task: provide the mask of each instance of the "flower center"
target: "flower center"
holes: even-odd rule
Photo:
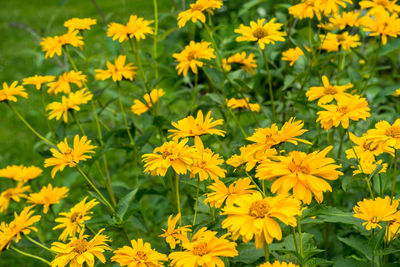
[[[147,254],[143,251],[138,251],[136,254],[136,258],[140,260],[141,261],[146,261],[148,257],[147,258]]]
[[[393,126],[389,127],[385,132],[385,135],[390,136],[394,138],[396,138],[400,137],[400,127],[398,126]]]
[[[336,90],[336,86],[328,85],[330,86],[325,87],[324,90],[324,94],[329,95],[333,95],[338,93],[337,88]]]
[[[310,169],[309,166],[305,166],[300,163],[301,164],[296,164],[296,163],[292,161],[288,166],[288,169],[293,173],[301,173],[308,174],[310,173]]]
[[[82,218],[82,214],[78,212],[76,212],[72,214],[70,218],[71,222],[73,223],[77,222]]]
[[[385,7],[388,5],[388,1],[386,0],[377,0],[376,3],[378,5]]]
[[[373,151],[377,150],[378,147],[376,145],[374,146],[373,147],[372,143],[368,143],[366,140],[364,143],[363,141],[363,149],[367,150],[368,151]]]
[[[267,30],[261,27],[256,28],[253,32],[253,36],[257,38],[257,39],[261,39],[267,36],[268,34]]]
[[[79,254],[83,254],[86,251],[89,244],[86,240],[82,239],[80,239],[73,241],[71,244],[72,247],[74,247],[73,252],[75,252]]]
[[[336,36],[338,42],[341,43],[345,41],[346,41],[346,39],[344,35],[342,34],[338,34],[337,37]]]
[[[171,156],[172,154],[173,156],[173,153],[168,151],[163,151],[162,154],[162,158],[165,159]]]
[[[374,216],[373,218],[372,216],[371,222],[375,224],[379,223],[380,220],[381,219],[376,216]]]
[[[189,52],[187,57],[188,61],[192,61],[192,60],[196,59],[196,51],[191,51]]]
[[[344,114],[349,112],[349,110],[347,106],[341,106],[337,108],[337,112],[342,113]]]
[[[193,254],[197,255],[202,256],[206,254],[207,254],[207,243],[203,242],[201,243],[200,243],[195,246],[194,246],[193,250]]]
[[[202,4],[192,4],[190,9],[193,11],[203,11],[204,7]]]
[[[250,215],[257,218],[264,218],[268,213],[271,207],[270,206],[265,200],[260,200],[253,202],[250,207]]]

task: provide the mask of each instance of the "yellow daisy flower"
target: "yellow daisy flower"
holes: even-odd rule
[[[197,156],[194,148],[187,146],[188,139],[183,139],[178,143],[174,141],[165,142],[163,145],[154,149],[153,153],[143,154],[143,160],[145,169],[144,172],[149,173],[153,175],[165,176],[168,168],[172,167],[177,174],[186,174],[190,167],[193,163],[193,158]]]
[[[275,23],[276,18],[272,18],[269,22],[265,23],[265,19],[258,19],[257,22],[251,21],[249,26],[245,26],[242,23],[238,29],[235,29],[235,33],[243,35],[238,37],[236,39],[237,42],[248,41],[257,41],[261,49],[264,50],[266,44],[274,43],[278,41],[285,41],[286,33],[280,31],[282,24],[280,23]]]
[[[145,39],[147,34],[153,34],[153,29],[149,26],[153,21],[146,20],[142,18],[135,15],[131,15],[126,25],[118,23],[113,22],[108,25],[107,36],[113,38],[113,40],[117,40],[121,43],[126,40],[134,38],[138,41]]]
[[[213,11],[220,8],[223,4],[221,0],[197,0],[195,3],[191,4],[189,9],[179,13],[178,16],[178,24],[179,28],[181,28],[185,26],[187,22],[191,20],[194,24],[195,23],[199,20],[203,23],[205,23],[206,17],[204,13],[202,12],[206,12],[212,15],[213,15]]]
[[[394,156],[394,149],[389,146],[385,143],[373,142],[368,135],[364,135],[360,137],[358,137],[351,133],[349,133],[350,137],[350,140],[354,143],[353,147],[345,151],[347,159],[355,158],[359,158],[357,159],[363,160],[374,161],[375,157],[380,155],[384,153],[388,153]]]
[[[96,24],[96,19],[86,18],[80,19],[82,18],[73,18],[64,22],[64,27],[68,28],[68,30],[90,30],[91,26]]]
[[[137,99],[134,100],[134,104],[131,107],[131,111],[135,114],[139,116],[144,113],[146,112],[153,107],[153,103],[154,104],[166,93],[161,89],[154,89],[149,93],[151,94],[146,93],[144,96],[145,103]]]
[[[27,197],[25,193],[31,190],[30,185],[24,186],[24,184],[19,182],[15,188],[10,188],[0,193],[0,212],[5,213],[7,212],[8,207],[11,200],[18,202],[22,199],[20,198],[25,198]]]
[[[164,266],[163,261],[167,261],[168,259],[166,255],[158,252],[156,250],[152,249],[150,243],[144,242],[140,238],[137,240],[131,240],[131,246],[124,246],[114,251],[114,255],[111,260],[120,264],[120,266],[139,267],[147,267],[145,266],[154,267],[160,267]]]
[[[368,32],[370,36],[381,36],[382,42],[384,46],[387,42],[388,37],[397,37],[400,33],[400,20],[397,14],[390,15],[387,11],[379,12],[374,15],[374,17],[369,16],[361,17],[360,22],[363,27],[363,31]]]
[[[136,71],[136,67],[133,66],[133,63],[129,63],[125,65],[126,57],[125,55],[121,55],[115,59],[115,63],[114,65],[109,61],[106,62],[107,68],[107,70],[97,69],[95,69],[96,74],[95,76],[96,80],[105,80],[110,78],[111,77],[114,82],[120,81],[123,79],[127,79],[132,80],[135,78],[136,74],[135,69]]]
[[[72,237],[68,243],[54,242],[52,243],[51,250],[57,253],[54,260],[50,263],[52,267],[63,267],[69,264],[69,266],[79,267],[86,266],[93,267],[95,263],[95,257],[100,260],[103,264],[107,261],[106,260],[103,254],[106,250],[112,250],[106,242],[110,242],[111,241],[108,236],[100,234],[105,230],[101,229],[91,240],[88,240],[89,235],[84,235],[84,231],[80,231],[79,237]]]
[[[226,163],[236,168],[240,167],[242,165],[246,165],[246,166],[245,170],[248,172],[252,170],[256,165],[259,161],[275,156],[277,153],[276,149],[272,148],[273,149],[265,148],[267,149],[262,149],[263,146],[260,147],[258,144],[253,144],[249,145],[240,147],[240,155],[234,155],[226,161]]]
[[[224,235],[216,238],[217,232],[208,230],[205,226],[199,230],[196,234],[194,234],[190,241],[183,243],[182,246],[184,251],[174,252],[168,255],[171,260],[170,265],[178,267],[191,266],[202,266],[206,267],[221,266],[225,266],[223,261],[218,257],[234,257],[238,255],[238,251],[236,249],[237,244],[226,239],[227,235]]]
[[[316,151],[309,154],[298,151],[291,151],[288,156],[277,156],[262,162],[257,168],[255,176],[261,180],[274,180],[271,188],[271,192],[281,194],[287,193],[293,189],[293,195],[298,199],[303,201],[303,203],[310,204],[313,195],[318,203],[323,202],[323,193],[327,191],[332,191],[331,186],[325,180],[337,180],[339,176],[344,174],[337,170],[342,165],[336,165],[334,159],[325,156],[333,148],[330,146],[321,151]]]
[[[186,242],[188,241],[187,236],[187,232],[191,232],[190,225],[188,225],[176,228],[176,224],[181,217],[181,215],[179,212],[175,217],[174,219],[173,216],[174,215],[170,215],[168,219],[168,229],[166,230],[162,229],[164,233],[160,235],[160,237],[164,237],[169,245],[171,249],[175,249],[176,245],[181,243],[182,242]]]
[[[345,85],[340,85],[342,86],[330,84],[328,77],[324,75],[322,78],[323,86],[313,87],[311,87],[306,93],[307,98],[308,96],[308,101],[313,101],[317,99],[319,99],[318,101],[318,105],[321,105],[329,103],[333,101],[334,99],[337,100],[344,97],[350,97],[351,95],[345,92],[347,90],[351,88],[353,88],[353,84],[349,83]]]
[[[265,243],[271,244],[274,239],[281,240],[282,236],[281,228],[276,219],[287,225],[294,227],[297,225],[296,216],[301,215],[301,202],[297,199],[288,195],[282,194],[275,197],[269,197],[263,198],[261,194],[258,192],[251,195],[242,196],[234,201],[233,205],[226,206],[221,210],[223,211],[222,215],[227,215],[227,217],[222,223],[222,227],[228,229],[232,234],[233,241],[237,239],[241,236],[243,242],[248,243],[255,237],[255,247],[260,248],[264,247]]]
[[[122,24],[113,22],[111,22],[111,23],[107,25],[107,35],[108,37],[112,37],[112,40],[117,40],[121,43],[125,41],[125,40],[129,40],[128,34],[128,30],[126,26]]]
[[[350,11],[348,12],[343,12],[340,14],[338,13],[329,18],[329,21],[333,26],[336,30],[338,28],[342,30],[347,26],[352,27],[358,27],[360,26],[360,22],[361,12],[359,11]]]
[[[24,78],[23,81],[23,85],[34,85],[38,91],[39,90],[40,90],[43,84],[54,81],[55,77],[56,76],[48,75],[44,76],[38,75],[33,75],[35,76]]]
[[[398,237],[400,233],[400,211],[397,211],[394,216],[396,217],[392,220],[388,222],[388,231],[387,231],[385,236],[386,240],[390,242],[391,241],[397,238],[399,238]]]
[[[53,179],[58,170],[62,171],[66,166],[74,167],[81,161],[85,161],[92,157],[85,153],[94,153],[93,149],[97,147],[90,144],[92,140],[87,140],[86,135],[81,138],[76,134],[74,138],[73,148],[69,147],[66,137],[63,141],[56,145],[58,149],[52,148],[50,149],[53,157],[45,159],[45,167],[49,167],[54,166],[51,173]]]
[[[367,230],[375,229],[377,227],[382,228],[382,226],[378,223],[383,222],[391,221],[396,218],[395,213],[397,212],[397,208],[399,204],[398,200],[392,202],[391,197],[387,196],[384,198],[378,197],[373,200],[371,199],[364,199],[363,201],[359,201],[353,209],[355,213],[353,216],[357,218],[361,219],[365,221],[362,225],[366,227],[366,231]]]
[[[398,13],[400,12],[400,6],[395,3],[398,1],[386,0],[364,0],[359,2],[360,7],[363,9],[369,9],[367,15],[374,15],[388,11],[393,14]]]
[[[269,263],[269,262],[259,265],[258,267],[299,267],[299,266],[294,264],[290,262],[284,262],[274,261],[273,263]]]
[[[59,235],[59,240],[65,241],[68,237],[72,237],[76,235],[76,233],[82,232],[85,226],[84,222],[85,222],[91,219],[91,214],[94,213],[90,210],[100,202],[93,199],[86,203],[87,198],[86,196],[83,200],[71,208],[69,212],[61,212],[59,217],[54,220],[59,224],[53,228],[53,230],[64,229],[60,236]]]
[[[214,49],[209,47],[211,43],[205,41],[197,42],[191,41],[189,45],[185,46],[184,50],[179,53],[174,53],[173,56],[179,64],[176,67],[179,75],[183,74],[186,78],[189,68],[196,74],[198,74],[198,67],[203,68],[204,62],[199,60],[209,60],[215,58]]]
[[[355,95],[348,97],[341,97],[337,99],[337,104],[323,105],[319,105],[326,110],[324,111],[320,111],[316,114],[318,114],[317,122],[320,122],[322,127],[326,130],[329,130],[332,126],[337,127],[341,124],[344,129],[348,129],[350,120],[357,121],[361,119],[364,120],[370,116],[368,104],[365,98],[361,98],[359,95]]]
[[[214,183],[207,187],[211,190],[211,193],[207,193],[204,202],[204,204],[210,203],[210,207],[220,208],[225,202],[227,206],[232,206],[236,199],[240,198],[243,196],[247,196],[253,193],[258,192],[252,189],[256,187],[253,185],[251,185],[251,180],[248,178],[242,178],[229,185],[228,188],[222,181],[218,180],[214,181]]]
[[[51,205],[57,204],[61,201],[60,200],[67,197],[66,193],[67,194],[69,190],[67,187],[55,187],[53,188],[51,184],[48,184],[48,186],[43,186],[39,192],[37,193],[31,193],[27,198],[27,203],[32,203],[33,205],[34,206],[39,205],[43,205],[43,212],[45,215],[48,211]]]
[[[376,173],[382,173],[386,172],[388,164],[383,162],[382,160],[368,159],[360,159],[357,166],[357,169],[353,171],[353,175],[362,174],[369,176],[370,175],[378,168],[378,165],[381,165],[381,169]]]
[[[322,41],[321,49],[328,51],[326,52],[335,52],[341,50],[345,50],[349,51],[353,48],[357,47],[361,45],[360,40],[360,38],[358,34],[353,35],[349,35],[348,31],[340,34],[327,33],[326,35],[321,35],[320,37]]]
[[[400,96],[400,88],[399,89],[395,89],[397,90],[392,94],[395,96]]]
[[[18,85],[18,81],[14,81],[9,87],[4,81],[2,89],[0,91],[0,102],[5,101],[10,101],[17,102],[17,100],[16,96],[20,96],[26,98],[28,97],[28,93],[26,93],[25,89],[22,85]]]
[[[306,18],[310,18],[311,20],[315,15],[319,20],[321,19],[321,15],[319,10],[316,5],[317,4],[315,0],[303,0],[298,4],[294,5],[289,8],[289,14],[296,18],[300,19],[301,20]]]
[[[205,134],[214,134],[220,136],[224,136],[225,131],[215,128],[215,127],[223,124],[223,120],[220,119],[213,121],[213,118],[211,118],[211,111],[208,112],[205,119],[201,110],[199,110],[196,118],[189,116],[185,118],[178,121],[177,123],[173,122],[171,124],[177,129],[171,129],[167,131],[172,133],[167,138],[172,138],[176,143],[180,138],[184,138],[204,135]]]
[[[255,56],[253,53],[249,53],[248,57],[245,52],[241,52],[243,53],[237,53],[227,58],[227,60],[225,57],[222,61],[222,64],[225,71],[231,71],[232,67],[232,65],[236,64],[238,65],[244,70],[248,73],[255,73],[254,69],[258,67],[256,61]]]
[[[26,167],[22,165],[10,165],[3,169],[0,169],[0,177],[4,177],[7,178],[12,179],[20,183],[24,183],[30,180],[34,179],[38,177],[42,174],[42,169],[35,166],[32,166]]]
[[[400,119],[397,119],[392,125],[386,121],[381,121],[375,124],[375,128],[367,131],[366,135],[369,141],[373,145],[377,145],[385,147],[388,147],[396,149],[400,149]]]
[[[84,44],[83,40],[82,42],[83,37],[79,35],[79,31],[75,30],[70,30],[65,34],[60,36],[48,37],[43,37],[41,42],[40,43],[42,47],[42,51],[45,52],[45,58],[53,58],[56,53],[57,56],[61,56],[62,52],[62,48],[67,45],[70,45],[74,47],[82,47]]]
[[[78,88],[82,88],[83,84],[83,82],[86,82],[86,75],[82,74],[82,72],[80,71],[76,72],[72,69],[71,71],[61,74],[56,81],[48,83],[48,93],[51,94],[56,94],[60,93],[69,94],[71,91],[71,83],[75,84]]]
[[[353,4],[352,0],[316,0],[316,8],[322,13],[327,16],[332,14],[336,14],[339,13],[340,7],[346,8],[346,3]]]
[[[287,50],[282,53],[282,60],[286,61],[290,61],[290,66],[293,66],[295,62],[299,59],[300,56],[304,55],[304,52],[298,47],[294,48],[291,48]]]
[[[257,104],[254,104],[250,103],[250,100],[247,96],[246,99],[235,99],[237,98],[226,99],[227,107],[234,109],[249,109],[254,112],[259,112],[260,110],[260,105],[256,103]]]

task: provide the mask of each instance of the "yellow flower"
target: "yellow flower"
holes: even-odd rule
[[[71,85],[72,83],[76,85],[80,88],[82,88],[83,84],[83,82],[86,82],[86,75],[82,74],[82,72],[80,71],[76,72],[72,69],[71,71],[63,73],[63,74],[59,76],[57,81],[52,82],[48,83],[48,93],[51,94],[55,94],[62,93],[69,94],[71,91]]]
[[[23,85],[34,85],[38,91],[39,90],[40,90],[43,84],[46,83],[54,81],[55,77],[50,75],[45,76],[37,75],[33,75],[35,76],[24,78],[23,81]]]
[[[292,48],[287,50],[282,53],[282,60],[286,61],[290,61],[290,66],[293,66],[296,61],[297,61],[300,56],[304,55],[304,52],[298,47],[294,48]]]
[[[400,119],[397,119],[392,125],[386,121],[381,121],[375,124],[375,128],[367,131],[366,135],[369,141],[372,145],[376,145],[398,149],[400,148]]]
[[[134,79],[136,74],[135,71],[136,67],[133,66],[133,63],[129,63],[125,65],[126,57],[125,55],[120,55],[115,60],[115,65],[114,65],[109,61],[106,62],[107,68],[107,70],[97,69],[95,71],[96,73],[95,78],[98,80],[105,80],[111,77],[114,82],[120,81],[123,79],[127,79],[132,80]]]
[[[234,257],[238,255],[238,251],[236,249],[237,244],[226,239],[227,235],[224,235],[220,237],[216,237],[217,232],[208,230],[205,226],[199,230],[191,239],[191,240],[182,244],[184,251],[174,252],[168,255],[171,260],[170,266],[182,267],[191,266],[195,267],[199,266],[206,267],[225,266],[224,262],[218,257]]]
[[[112,37],[112,40],[117,40],[121,43],[124,41],[129,39],[128,34],[128,30],[126,26],[122,24],[113,22],[112,21],[109,25],[108,23],[107,35],[108,37]]]
[[[365,226],[367,230],[375,229],[377,227],[381,228],[383,227],[379,224],[380,222],[391,221],[396,218],[395,213],[397,212],[397,208],[399,204],[399,200],[392,201],[390,197],[386,196],[385,198],[378,197],[373,200],[371,199],[364,199],[363,201],[359,201],[353,209],[355,213],[353,216],[360,219],[366,221],[361,225]]]
[[[154,89],[150,92],[150,96],[147,92],[143,97],[146,103],[144,103],[141,101],[136,99],[135,98],[134,103],[131,107],[131,111],[135,114],[139,116],[147,111],[154,106],[152,105],[154,104],[166,93],[161,89]]]
[[[5,213],[7,212],[8,207],[11,200],[18,202],[22,199],[20,198],[24,198],[28,197],[24,194],[31,189],[29,185],[25,186],[24,187],[23,183],[18,183],[16,187],[14,188],[10,188],[0,193],[0,212]]]
[[[83,37],[79,35],[79,31],[75,30],[69,30],[66,34],[59,36],[50,37],[46,37],[42,38],[41,44],[42,48],[42,51],[45,52],[45,58],[53,58],[55,54],[59,56],[61,56],[62,52],[62,48],[67,45],[70,45],[74,47],[79,47],[83,46],[84,42],[82,41]]]
[[[317,1],[313,0],[302,0],[299,4],[291,6],[289,9],[289,14],[301,20],[305,18],[309,18],[312,19],[316,15],[319,21],[321,19],[321,15],[318,8],[316,7]]]
[[[189,116],[185,118],[178,121],[177,123],[173,122],[171,124],[177,129],[173,129],[167,130],[172,133],[168,137],[173,139],[176,143],[180,138],[184,138],[204,135],[205,134],[215,134],[219,136],[224,136],[224,131],[219,129],[213,128],[223,124],[223,120],[220,119],[213,121],[213,118],[211,118],[211,111],[208,112],[205,119],[201,110],[199,110],[196,118]]]
[[[375,161],[377,160],[373,159],[360,159],[357,166],[357,169],[353,171],[353,175],[361,174],[370,175],[371,175],[376,169],[377,173],[385,173],[388,165],[387,163],[382,163],[382,160]],[[381,165],[381,168],[378,172],[378,165]]]
[[[257,104],[253,104],[249,102],[249,98],[247,96],[246,99],[235,99],[237,98],[226,99],[227,105],[227,107],[229,107],[233,109],[249,109],[254,112],[259,112],[260,108],[260,105],[256,103]]]
[[[345,85],[340,85],[342,86],[330,84],[328,77],[324,75],[322,78],[323,86],[313,87],[311,87],[306,93],[307,98],[308,96],[308,101],[312,101],[318,99],[319,99],[318,104],[319,105],[326,104],[332,102],[335,98],[335,100],[339,100],[342,97],[350,97],[351,95],[345,92],[348,89],[353,88],[353,84],[349,83]]]
[[[52,158],[45,159],[45,167],[49,167],[54,166],[51,173],[53,179],[58,170],[62,171],[67,166],[71,167],[75,167],[80,161],[85,161],[91,158],[91,156],[85,154],[88,153],[94,153],[93,149],[97,147],[90,144],[92,140],[87,140],[86,135],[81,138],[76,134],[74,138],[73,148],[69,147],[66,137],[63,142],[60,142],[57,146],[58,149],[52,148],[50,150],[52,153]]]
[[[319,105],[326,110],[324,111],[320,111],[316,114],[318,114],[317,122],[320,122],[322,126],[325,130],[329,130],[333,126],[338,127],[340,123],[345,130],[349,127],[349,120],[357,121],[361,119],[364,120],[370,116],[368,104],[365,98],[361,98],[359,95],[355,95],[348,97],[340,97],[337,101],[336,105],[332,104],[328,105]]]
[[[7,224],[6,225],[3,221],[0,226],[0,252],[5,248],[9,247],[13,239],[15,238],[15,243],[18,243],[21,238],[21,234],[28,235],[32,231],[38,232],[37,228],[33,227],[32,225],[37,222],[40,221],[41,217],[40,215],[32,215],[35,213],[31,209],[31,207],[25,207],[20,214],[14,213],[14,220]]]
[[[391,241],[399,236],[400,232],[400,211],[397,211],[394,216],[396,217],[388,223],[389,228],[387,232],[386,233],[386,240]]]
[[[346,150],[346,157],[349,159],[353,158],[357,158],[361,160],[373,161],[377,155],[378,156],[384,153],[388,153],[392,155],[394,154],[394,149],[389,146],[385,143],[373,142],[368,135],[363,135],[362,137],[358,137],[351,133],[349,133],[351,141],[355,144],[351,149]]]
[[[0,177],[3,177],[15,180],[15,181],[24,183],[28,181],[36,178],[42,174],[42,169],[39,168],[35,166],[32,166],[26,167],[22,165],[10,165],[3,169],[0,169]]]
[[[53,188],[51,184],[48,184],[48,186],[43,186],[40,191],[41,192],[35,193],[31,193],[27,199],[27,203],[32,203],[33,205],[34,206],[39,205],[43,205],[43,212],[45,215],[48,211],[51,205],[57,204],[61,201],[60,200],[67,197],[66,193],[67,194],[69,190],[67,187],[55,187]]]
[[[295,118],[290,118],[282,127],[280,131],[276,123],[272,124],[270,128],[260,128],[256,129],[254,134],[246,139],[255,143],[253,148],[257,151],[265,150],[284,142],[288,142],[296,145],[300,142],[308,144],[312,144],[305,140],[295,137],[299,136],[308,131],[308,130],[302,128],[304,124],[302,121],[295,121],[294,122]]]
[[[222,61],[223,66],[225,71],[231,71],[232,66],[230,65],[237,64],[244,70],[248,73],[255,73],[254,69],[258,67],[256,61],[255,56],[253,53],[249,53],[248,57],[246,57],[246,52],[241,52],[243,53],[237,53],[233,55],[226,59],[224,58]]]
[[[82,18],[73,18],[64,22],[64,27],[68,28],[68,30],[90,30],[91,26],[96,24],[96,19],[86,18],[80,19]]]
[[[263,198],[261,194],[258,192],[251,195],[242,196],[234,201],[233,205],[224,206],[222,215],[226,215],[228,216],[222,223],[222,227],[228,229],[232,234],[233,241],[237,239],[241,236],[243,242],[248,243],[255,237],[255,247],[260,248],[264,247],[265,243],[271,244],[274,239],[281,240],[282,236],[281,228],[276,219],[287,225],[294,227],[297,223],[295,216],[301,214],[301,202],[297,199],[288,195],[282,194],[275,197],[269,197]]]
[[[337,180],[339,176],[344,174],[336,169],[342,166],[334,164],[334,159],[325,156],[333,148],[330,146],[321,151],[316,151],[309,154],[298,151],[291,151],[288,156],[277,156],[262,162],[257,168],[255,176],[261,180],[272,180],[277,179],[272,183],[271,192],[281,194],[287,193],[292,190],[295,197],[307,204],[311,204],[312,193],[319,204],[323,201],[323,193],[332,190],[331,186],[325,180]]]
[[[336,14],[339,12],[340,6],[344,8],[346,8],[346,3],[352,4],[354,3],[350,0],[316,0],[316,6],[318,10],[322,13],[327,16],[332,14]]]
[[[18,86],[18,81],[14,81],[9,87],[4,81],[2,89],[0,91],[0,102],[5,101],[10,101],[17,102],[17,100],[16,96],[20,96],[26,98],[28,97],[28,95],[25,91],[25,89],[23,86],[19,85]]]
[[[326,33],[328,34],[326,36],[322,35],[320,36],[321,40],[323,40],[321,47],[329,52],[335,52],[341,50],[350,50],[361,45],[360,41],[359,43],[360,38],[358,34],[353,35],[349,35],[348,31],[343,33],[341,34]]]
[[[197,0],[195,3],[191,4],[189,9],[179,13],[178,16],[178,24],[179,28],[181,28],[185,26],[187,22],[191,20],[194,24],[195,23],[199,20],[203,23],[205,23],[206,17],[204,13],[202,12],[206,12],[212,15],[213,15],[213,11],[220,8],[223,4],[221,0]]]
[[[265,23],[265,19],[258,19],[257,22],[251,21],[249,26],[245,26],[242,23],[238,29],[235,29],[235,33],[243,35],[238,37],[235,40],[239,42],[244,41],[257,41],[261,49],[264,50],[266,44],[273,44],[277,41],[285,41],[286,33],[280,31],[282,24],[280,23],[275,23],[276,18],[272,18],[269,22]]]
[[[211,207],[220,208],[225,202],[227,206],[232,206],[235,200],[244,196],[252,195],[251,194],[257,192],[251,188],[255,188],[255,186],[251,184],[251,180],[248,178],[242,178],[229,185],[228,188],[221,180],[217,180],[207,188],[211,189],[211,193],[206,193],[206,199],[204,200],[204,204],[209,203]]]
[[[216,180],[220,178],[225,178],[226,170],[221,168],[219,165],[223,164],[224,160],[220,156],[219,154],[214,154],[209,148],[205,149],[203,144],[200,138],[197,135],[195,138],[195,147],[197,156],[193,158],[193,162],[190,168],[190,177],[192,178],[198,175],[201,182],[209,178]]]
[[[257,267],[299,267],[299,266],[294,264],[290,262],[288,263],[284,262],[280,262],[276,260],[276,261],[272,262],[274,263],[270,263],[268,262],[260,265]]]
[[[359,11],[350,11],[348,12],[343,12],[340,14],[338,13],[329,18],[329,22],[332,24],[335,29],[338,28],[342,30],[347,26],[352,27],[358,27],[360,26],[360,22],[361,12]]]
[[[105,230],[101,229],[91,240],[88,240],[89,235],[84,235],[84,231],[81,231],[78,238],[73,236],[68,243],[53,242],[51,248],[57,254],[51,264],[52,267],[63,267],[69,264],[69,266],[79,267],[86,266],[93,267],[95,263],[95,257],[97,258],[104,264],[106,260],[103,254],[106,250],[112,250],[106,242],[110,242],[111,241],[108,236],[100,234]]]
[[[379,12],[375,14],[373,18],[370,16],[361,17],[360,22],[363,27],[363,31],[369,32],[369,36],[381,36],[383,46],[387,43],[388,36],[393,37],[397,37],[400,33],[400,20],[397,14],[390,15],[387,11]]]
[[[65,241],[68,237],[72,237],[83,230],[85,226],[84,222],[85,222],[91,219],[91,214],[93,213],[91,209],[99,203],[94,199],[93,199],[86,203],[87,198],[86,196],[83,200],[71,208],[69,212],[62,212],[58,215],[62,216],[55,219],[55,222],[60,223],[52,229],[54,230],[65,228],[59,237],[59,240]]]
[[[386,0],[363,0],[365,1],[360,1],[359,4],[362,9],[369,9],[367,15],[375,15],[383,12],[388,11],[393,14],[393,13],[397,13],[400,12],[400,6],[395,3],[398,1]]]
[[[142,18],[135,15],[131,15],[127,24],[126,25],[118,23],[113,22],[108,25],[107,36],[109,37],[113,37],[113,40],[119,39],[117,40],[122,43],[123,41],[134,38],[138,41],[145,39],[147,34],[153,34],[153,29],[149,26],[153,21],[146,20]]]
[[[397,90],[392,94],[395,96],[400,96],[400,88],[399,89],[395,89]]]
[[[120,264],[120,266],[139,267],[160,267],[165,265],[161,261],[167,261],[168,259],[166,255],[158,252],[156,250],[152,249],[150,243],[145,242],[140,238],[137,240],[131,240],[131,246],[124,246],[114,251],[114,255],[111,260]]]
[[[196,157],[196,153],[194,149],[186,145],[189,139],[183,139],[178,143],[174,141],[165,142],[163,145],[154,149],[153,153],[143,154],[143,159],[145,170],[143,171],[152,175],[166,176],[165,175],[169,167],[172,167],[177,174],[186,174],[193,162],[193,158]]]
[[[236,168],[237,168],[242,165],[246,165],[245,169],[247,172],[252,170],[259,161],[263,159],[269,158],[276,155],[277,153],[276,149],[268,149],[270,148],[263,149],[263,145],[261,147],[256,144],[252,144],[246,146],[240,147],[240,155],[234,155],[229,159],[225,162],[228,164]]]
[[[58,121],[62,116],[64,122],[67,123],[68,121],[68,111],[80,111],[80,104],[85,104],[93,98],[93,95],[89,92],[87,92],[85,88],[74,93],[72,92],[67,96],[62,96],[62,102],[53,102],[48,105],[46,109],[50,111],[48,119],[50,120],[54,118]]]
[[[200,60],[209,60],[215,58],[214,49],[210,47],[210,43],[205,41],[197,42],[191,41],[189,45],[185,46],[184,50],[179,53],[174,53],[173,56],[179,64],[176,67],[179,75],[183,74],[183,76],[187,76],[189,68],[196,74],[198,74],[198,67],[203,68],[204,62]]]
[[[188,241],[187,236],[187,232],[191,232],[190,225],[180,227],[176,228],[177,221],[181,218],[181,214],[179,213],[174,217],[176,218],[172,218],[173,216],[174,215],[170,215],[168,219],[168,229],[166,230],[162,229],[164,233],[160,235],[160,237],[164,237],[169,245],[171,249],[175,249],[176,245],[177,244]]]

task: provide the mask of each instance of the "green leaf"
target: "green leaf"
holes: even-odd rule
[[[123,220],[126,213],[130,204],[134,198],[138,191],[139,187],[137,187],[122,198],[118,203],[116,208],[116,212],[119,217]]]
[[[348,258],[344,259],[344,258],[337,260],[333,266],[334,267],[350,267],[348,266],[355,267],[366,267],[365,262],[360,262],[354,259]]]
[[[369,260],[371,260],[372,250],[365,241],[365,240],[362,239],[357,237],[352,236],[348,238],[338,237],[337,236],[338,240],[339,240],[348,246],[359,252],[363,255]]]
[[[262,257],[264,257],[264,253],[263,249],[256,249],[254,243],[249,243],[245,244],[239,244],[236,248],[239,252],[239,256],[233,258],[232,262],[236,263],[240,262],[248,264],[256,262],[256,261]]]

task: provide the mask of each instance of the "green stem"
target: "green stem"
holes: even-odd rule
[[[340,159],[342,152],[343,145],[343,141],[345,133],[343,129],[341,127],[340,129],[340,140],[338,152],[337,157],[337,159]]]
[[[297,217],[298,235],[299,233],[299,244],[300,250],[299,248],[301,258],[303,258],[303,245],[302,240],[301,225],[301,218],[299,217]]]
[[[154,32],[153,55],[154,64],[155,74],[155,78],[158,79],[158,68],[157,55],[157,51],[158,33],[158,7],[157,0],[153,0],[154,12],[154,17],[155,23]]]
[[[296,253],[298,254],[299,252],[297,240],[295,232],[295,228],[293,227],[291,227],[293,240],[294,242]]]
[[[192,111],[193,113],[196,108],[197,101],[198,95],[198,73],[196,73],[195,76],[195,84],[194,89],[192,93]]]
[[[246,171],[246,175],[249,177],[252,182],[256,187],[260,193],[262,193],[265,198],[265,194],[264,190],[261,189],[250,174]]]
[[[29,130],[30,130],[38,137],[46,143],[52,146],[56,147],[56,145],[52,142],[46,138],[44,137],[35,130],[24,118],[13,106],[10,102],[7,101],[6,103],[10,108],[19,118],[25,125]]]
[[[138,67],[139,72],[141,76],[142,82],[143,80],[144,87],[147,93],[150,94],[149,89],[148,89],[146,80],[142,64],[139,52],[139,44],[137,40],[135,38],[135,49],[133,48],[132,39],[133,38],[129,38],[129,41],[132,51],[135,55]]]
[[[246,137],[247,139],[247,136],[244,130],[241,125],[239,120],[238,119],[235,115],[230,108],[227,108],[229,112],[237,124],[241,131],[245,139]]]
[[[49,248],[44,245],[33,239],[27,235],[24,235],[29,241],[42,248],[52,253],[56,253],[53,251]]]
[[[211,30],[207,24],[205,22],[204,25],[209,36],[212,44],[216,52],[217,56],[217,64],[220,70],[223,72],[222,62],[222,58],[216,43]]]
[[[20,250],[12,246],[9,248],[14,251],[22,255],[32,258],[36,259],[43,262],[44,263],[48,264],[47,265],[51,266],[51,263],[48,261],[38,256],[34,255],[31,254]]]
[[[276,115],[274,99],[273,91],[272,86],[271,75],[269,66],[265,51],[265,49],[261,49],[264,62],[265,67],[267,72],[268,81],[269,91],[271,101],[273,117],[273,121],[276,122]]]
[[[375,265],[375,261],[374,263],[375,259],[375,244],[372,244],[372,257],[371,266],[374,267]],[[375,233],[375,229],[372,229],[372,240],[374,240]]]
[[[120,86],[119,82],[117,82],[118,93],[118,97],[120,109],[122,113],[123,121],[128,135],[130,142],[130,143],[133,147],[135,144],[132,135],[131,135],[129,126],[127,120],[125,111],[123,106],[121,93]]]
[[[174,171],[175,177],[175,187],[176,199],[177,211],[181,216],[179,220],[179,224],[181,227],[182,223],[182,217],[180,202],[179,185],[179,177],[177,173],[175,172]]]
[[[195,210],[193,222],[193,227],[195,226],[196,222],[197,213],[198,209],[199,191],[200,187],[200,179],[198,176],[197,186],[196,201],[195,206]]]
[[[268,262],[269,260],[269,248],[268,243],[265,242],[264,246],[264,250],[265,262]]]
[[[41,91],[41,100],[43,108],[44,116],[47,118],[46,106],[45,99],[45,93],[43,87],[42,87],[40,91]],[[50,132],[55,135],[50,123],[48,119],[47,120],[46,118],[47,125]]]
[[[398,157],[397,149],[395,149],[394,165],[394,169],[393,180],[391,192],[391,202],[393,199],[396,183],[397,169],[397,155]]]

